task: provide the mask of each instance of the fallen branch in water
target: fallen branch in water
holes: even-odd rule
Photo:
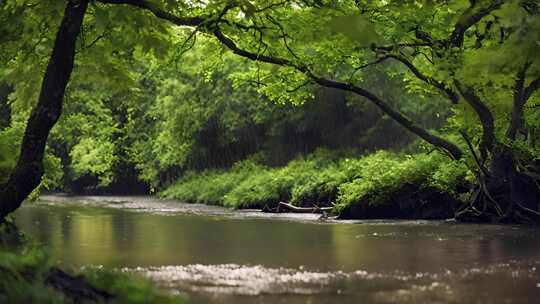
[[[263,212],[274,213],[283,213],[287,212],[298,213],[324,213],[331,212],[333,208],[334,207],[321,207],[317,206],[311,207],[300,207],[284,202],[279,202],[276,208],[271,208],[267,206],[263,207],[261,211]]]

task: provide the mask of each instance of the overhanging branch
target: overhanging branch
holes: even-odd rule
[[[458,80],[454,80],[454,84],[464,99],[473,109],[477,115],[482,125],[483,130],[482,139],[480,146],[481,153],[484,160],[487,158],[487,151],[491,152],[495,144],[494,117],[488,107],[484,104],[480,98],[475,92],[473,88],[461,84]]]
[[[540,75],[539,77],[535,79],[531,82],[527,88],[525,88],[525,93],[524,93],[526,101],[530,99],[530,98],[534,93],[536,91],[539,89],[540,89]]]
[[[490,0],[488,5],[479,6],[476,1],[472,2],[471,6],[460,16],[458,20],[450,37],[450,41],[451,46],[457,47],[461,47],[463,45],[464,37],[465,32],[470,28],[477,23],[482,19],[501,7],[505,0]]]
[[[431,144],[447,152],[455,159],[460,159],[462,155],[461,150],[454,144],[444,139],[432,134],[398,111],[394,110],[388,103],[369,91],[353,84],[329,79],[315,75],[307,66],[295,63],[287,59],[277,57],[258,54],[244,50],[238,47],[234,41],[223,34],[219,29],[215,29],[214,33],[217,39],[234,53],[241,56],[255,61],[259,61],[284,66],[292,67],[306,75],[319,85],[326,87],[338,89],[351,92],[366,98],[370,101],[399,124]]]
[[[387,57],[392,58],[402,63],[418,78],[428,84],[434,87],[443,93],[456,105],[459,101],[459,95],[443,83],[439,81],[432,77],[428,76],[423,73],[409,60],[402,55],[392,54],[388,54]]]
[[[98,0],[103,3],[116,4],[129,4],[150,11],[158,18],[163,19],[180,26],[206,24],[205,29],[216,37],[221,43],[235,54],[249,59],[255,61],[264,62],[281,66],[291,67],[306,75],[315,82],[322,86],[339,89],[355,93],[368,99],[399,124],[426,141],[448,153],[453,159],[460,159],[462,155],[462,151],[454,144],[444,139],[432,134],[398,111],[395,110],[386,102],[367,90],[352,84],[329,79],[315,75],[306,65],[294,62],[289,59],[257,53],[251,52],[238,47],[232,39],[223,34],[218,25],[221,18],[227,10],[232,7],[226,6],[218,18],[204,17],[179,17],[164,11],[156,6],[144,0]]]
[[[177,25],[190,26],[198,26],[207,21],[210,18],[206,17],[197,16],[191,17],[181,17],[168,12],[162,9],[158,6],[150,1],[142,0],[96,0],[105,4],[125,4],[133,6],[149,11],[157,17],[161,19],[167,20]]]

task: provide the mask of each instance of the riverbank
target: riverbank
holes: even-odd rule
[[[332,213],[343,219],[445,219],[453,217],[455,210],[461,205],[468,184],[473,178],[464,163],[448,161],[447,157],[435,152],[428,154],[423,153],[410,155],[380,151],[363,157],[355,158],[334,159],[316,154],[293,160],[283,167],[273,168],[264,166],[252,161],[244,161],[227,170],[208,170],[200,172],[189,172],[158,195],[163,198],[179,200],[183,202],[222,206],[234,209],[261,209],[272,210],[281,202],[286,202],[299,207],[333,207]]]
[[[119,271],[108,270],[101,267],[87,267],[76,271],[70,270],[65,271],[52,261],[48,250],[34,243],[31,239],[20,232],[17,226],[9,222],[5,222],[0,225],[0,292],[0,303],[157,303],[180,304],[185,302],[180,298],[172,296],[158,290],[150,281],[128,275]]]

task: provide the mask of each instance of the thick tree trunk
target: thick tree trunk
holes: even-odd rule
[[[540,192],[538,172],[527,172],[519,163],[513,150],[508,146],[497,141],[495,135],[494,120],[491,111],[481,100],[472,88],[464,86],[455,80],[455,85],[465,100],[473,109],[481,122],[483,131],[479,150],[482,154],[482,161],[477,163],[480,167],[476,184],[469,201],[465,208],[457,211],[456,218],[468,221],[480,221],[540,224],[540,205],[538,199]],[[510,124],[506,133],[507,138],[511,141],[515,140],[518,133],[523,127],[523,109],[525,104],[535,88],[535,79],[529,87],[525,88],[525,74],[530,65],[528,62],[518,73],[514,90],[512,113],[510,119]],[[489,157],[489,165],[486,169],[483,164]]]
[[[73,68],[74,62],[76,43],[87,7],[89,0],[68,0],[64,15],[57,33],[53,50],[44,77],[38,102],[32,111],[28,120],[23,140],[19,159],[6,184],[0,187],[0,220],[17,209],[32,191],[39,185],[44,171],[42,163],[47,140],[49,133],[61,114],[64,94]]]
[[[456,218],[463,221],[483,222],[540,224],[540,204],[538,199],[540,196],[540,190],[538,182],[538,172],[527,172],[523,169],[518,169],[518,163],[513,152],[510,147],[498,144],[494,147],[491,153],[491,161],[487,174],[480,173],[478,177],[477,182],[467,205],[456,212]]]

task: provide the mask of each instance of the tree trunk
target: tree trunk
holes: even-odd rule
[[[43,160],[47,139],[50,131],[57,121],[61,113],[64,94],[73,68],[75,55],[76,43],[88,4],[88,0],[68,0],[62,20],[57,33],[53,50],[44,77],[38,102],[32,111],[28,120],[21,147],[19,159],[6,184],[0,186],[0,219],[19,208],[22,203],[27,197],[40,183],[44,171]]]
[[[513,104],[511,117],[510,124],[506,133],[507,138],[512,141],[516,140],[516,136],[518,132],[522,129],[524,125],[523,110],[525,104],[527,100],[525,89],[525,83],[526,73],[531,64],[528,62],[518,72],[514,89]]]
[[[488,172],[488,175],[480,174],[477,180],[477,184],[473,192],[467,205],[456,213],[456,218],[463,221],[509,223],[540,224],[540,205],[537,198],[540,197],[540,189],[538,183],[538,172],[526,172],[524,169],[518,170],[518,163],[511,148],[503,145],[498,145],[493,148],[491,155],[491,161]]]
[[[482,162],[488,158],[488,153],[491,153],[493,149],[496,144],[495,129],[494,124],[494,119],[490,109],[483,103],[479,96],[477,96],[473,89],[470,87],[463,86],[459,81],[455,80],[454,83],[456,87],[465,100],[471,107],[477,115],[481,123],[483,131],[482,134],[482,139],[480,145],[480,151],[482,158]]]

